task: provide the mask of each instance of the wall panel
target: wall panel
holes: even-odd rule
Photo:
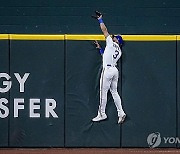
[[[13,87],[11,91],[10,99],[11,103],[10,108],[11,108],[10,127],[10,146],[13,147],[64,147],[64,40],[57,41],[53,40],[48,41],[28,40],[11,40],[11,54],[10,58],[11,62],[10,70],[12,77],[13,83]],[[54,110],[53,110],[59,118],[54,117],[50,113],[50,118],[46,117],[46,99],[52,99],[56,101],[56,106]],[[25,87],[24,92],[20,92],[20,87],[14,74],[15,73],[19,73],[22,79],[25,73],[30,73],[30,74],[25,83]],[[25,103],[19,103],[20,105],[24,104],[24,109],[19,109],[18,112],[19,113],[18,117],[14,117],[13,110],[14,106],[14,102],[16,98],[23,98]],[[40,102],[34,104],[39,106],[40,106],[40,109],[36,109],[36,106],[33,112],[35,113],[39,113],[41,117],[30,117],[30,99],[39,99]],[[52,103],[49,105],[52,106]]]

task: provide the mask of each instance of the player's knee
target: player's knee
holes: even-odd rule
[[[108,88],[102,88],[100,91],[103,93],[107,93],[108,92]]]
[[[118,94],[117,90],[113,90],[111,89],[110,91],[112,95]]]

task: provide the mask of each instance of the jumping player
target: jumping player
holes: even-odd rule
[[[100,102],[97,116],[91,120],[94,122],[104,120],[108,117],[107,116],[105,112],[107,101],[107,95],[109,89],[111,93],[115,104],[117,109],[118,115],[118,123],[123,123],[125,119],[126,115],[122,108],[121,101],[121,99],[118,93],[117,89],[118,79],[119,73],[117,67],[116,69],[116,64],[122,53],[121,50],[120,46],[121,46],[123,42],[122,37],[118,35],[116,36],[112,35],[114,36],[111,37],[104,23],[102,18],[102,14],[100,12],[96,11],[96,16],[91,16],[97,19],[99,21],[100,27],[106,39],[106,46],[104,51],[100,46],[97,41],[95,43],[97,47],[95,48],[99,48],[103,58],[103,69],[101,74],[100,83]]]

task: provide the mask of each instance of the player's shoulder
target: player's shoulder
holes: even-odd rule
[[[112,39],[110,35],[109,34],[106,38],[106,40],[107,40],[111,39],[112,41]]]
[[[109,34],[106,38],[107,45],[108,44],[113,44],[113,41],[110,35]]]

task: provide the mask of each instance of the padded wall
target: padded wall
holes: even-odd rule
[[[1,61],[0,68],[0,73],[9,73],[9,40],[5,39],[7,40],[2,39],[0,35],[0,63]],[[9,125],[9,117],[4,117],[5,111],[1,109],[0,108],[1,115],[5,118],[1,118],[0,121],[0,133],[1,131],[0,140],[0,147],[4,147],[8,146],[8,135],[9,129],[8,131]],[[6,108],[9,107],[9,101],[6,105],[4,101],[3,101],[4,99],[9,100],[9,91],[5,93],[0,93],[0,99],[2,100],[1,105],[6,106]],[[0,83],[1,81],[0,87],[2,88],[6,88],[6,86],[2,84],[3,81],[7,81],[4,77],[2,78],[0,78]],[[4,36],[3,37],[4,39]]]
[[[23,40],[12,40],[10,46],[11,50],[10,57],[10,73],[12,76],[13,82],[13,86],[11,92],[10,99],[11,103],[10,108],[11,112],[10,121],[10,146],[15,147],[63,147],[64,145],[64,41],[53,41]],[[51,114],[49,118],[45,117],[46,113],[46,99],[54,99],[56,102],[56,107],[53,111],[57,114],[58,118],[54,117]],[[20,103],[20,105],[24,104],[24,109],[19,109],[19,117],[15,118],[13,113],[14,103],[14,98],[23,98],[25,103]],[[24,92],[20,92],[19,85],[16,78],[13,74],[17,72],[20,74],[21,78],[23,77],[25,73],[30,73],[25,83],[25,87]],[[39,113],[41,117],[30,117],[30,99],[39,99],[39,101],[35,101],[35,105],[39,105],[40,109],[35,109],[33,113]]]
[[[66,82],[67,88],[66,95],[67,99],[66,108],[66,115],[65,119],[66,123],[66,141],[65,146],[68,147],[120,147],[120,127],[117,123],[117,113],[112,99],[108,101],[107,107],[107,111],[108,119],[104,121],[95,123],[91,121],[97,114],[99,103],[99,83],[101,71],[102,58],[98,51],[94,47],[91,41],[67,41],[66,48],[67,46],[67,54],[66,58],[67,62],[67,67]]]
[[[144,36],[124,35],[125,44],[122,50],[122,57],[118,64],[120,79],[119,77],[118,90],[121,96],[124,109],[127,114],[127,119],[123,125],[117,125],[118,118],[116,109],[110,93],[108,95],[108,101],[106,111],[108,116],[107,120],[100,122],[94,123],[90,120],[97,115],[99,100],[99,82],[102,66],[102,57],[92,44],[92,40],[100,40],[103,47],[105,46],[104,37],[97,35],[62,35],[61,37],[57,35],[36,35],[9,35],[4,39],[0,40],[1,53],[0,60],[1,62],[0,73],[6,73],[11,76],[12,86],[8,93],[0,93],[1,98],[6,98],[8,102],[7,106],[10,112],[8,117],[0,119],[1,128],[0,143],[0,147],[120,147],[149,147],[147,140],[148,135],[154,132],[159,132],[161,135],[161,143],[158,147],[176,147],[175,143],[164,143],[164,137],[175,137],[179,135],[179,72],[179,36]],[[22,83],[20,84],[17,78],[17,73],[21,79],[27,72],[29,75],[24,83],[24,90],[22,90]],[[48,100],[51,100],[49,107],[56,103],[53,110],[49,117],[46,117]],[[4,87],[3,82],[5,78],[0,78],[0,88]],[[0,105],[0,113],[5,112]]]
[[[161,137],[172,137],[176,136],[176,115],[177,117],[176,108],[176,41],[166,41],[164,42],[128,42],[125,47],[124,51],[123,60],[123,67],[122,71],[123,75],[122,94],[123,100],[128,117],[127,122],[123,125],[122,130],[122,147],[148,147],[147,140],[148,135],[154,132],[159,132],[161,135]],[[163,140],[160,147],[172,147],[177,146],[174,144],[163,144]]]

